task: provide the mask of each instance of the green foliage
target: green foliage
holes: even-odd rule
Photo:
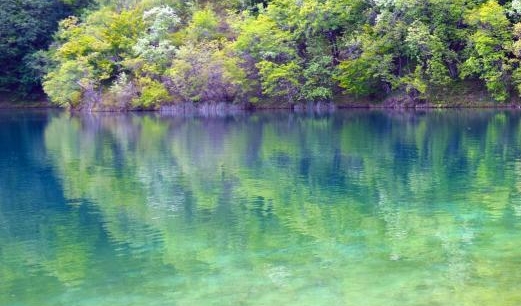
[[[0,92],[14,92],[24,95],[40,91],[40,85],[43,69],[39,50],[46,49],[52,39],[52,34],[57,28],[57,24],[59,20],[90,4],[90,1],[69,2],[54,0],[0,0],[0,50],[3,50],[0,54]]]
[[[184,102],[217,102],[234,101],[235,98],[241,97],[241,93],[246,90],[245,77],[244,71],[240,68],[238,58],[229,55],[228,50],[223,50],[219,49],[219,43],[215,41],[211,41],[190,45],[186,45],[180,48],[178,53],[167,73],[169,79],[168,83],[170,90],[177,99]]]
[[[421,66],[417,66],[414,73],[410,73],[400,79],[400,85],[403,86],[406,92],[410,97],[417,98],[423,98],[425,93],[427,89],[427,85],[424,76],[422,72]]]
[[[317,56],[311,59],[303,72],[303,76],[305,80],[305,83],[301,85],[301,89],[303,98],[308,101],[330,100],[333,95],[332,69],[333,71],[332,63],[333,59],[332,56],[326,56]]]
[[[299,76],[301,72],[299,64],[293,61],[282,64],[277,64],[273,62],[265,60],[261,60],[257,65],[261,78],[261,82],[263,89],[263,93],[269,96],[280,97],[286,97],[288,102],[293,102],[298,94]]]
[[[85,85],[91,80],[93,74],[92,69],[88,64],[78,61],[69,60],[62,63],[59,68],[52,71],[47,75],[43,84],[45,92],[48,94],[51,100],[61,106],[72,107],[78,106],[81,101],[83,90],[82,84]]]
[[[139,108],[144,108],[149,109],[159,105],[160,102],[168,101],[169,97],[170,97],[168,92],[161,82],[145,77],[137,80],[137,85],[139,88],[139,92],[137,97],[132,100],[133,106]]]
[[[155,101],[151,104],[184,102],[245,101],[268,101],[281,104],[310,101],[329,100],[341,91],[354,97],[371,96],[383,97],[394,92],[408,93],[413,99],[426,99],[430,88],[455,87],[459,80],[480,80],[496,101],[507,101],[513,89],[520,88],[521,42],[518,2],[499,3],[495,1],[433,0],[422,1],[404,0],[363,1],[355,0],[320,1],[316,0],[230,1],[221,2],[209,1],[190,2],[174,0],[119,0],[99,2],[100,7],[81,18],[70,17],[62,21],[48,60],[41,56],[27,57],[26,76],[36,79],[47,71],[45,87],[51,98],[61,105],[68,100],[81,105],[89,96],[91,101],[103,101],[102,96],[108,92],[128,101],[119,101],[119,105],[139,105],[130,101],[138,98],[136,89],[141,78],[154,80],[167,89],[173,101]],[[116,94],[111,86],[122,72],[127,78],[128,94]],[[72,83],[66,86],[80,91],[66,89],[60,97],[55,79]],[[72,66],[83,68],[82,78],[89,86],[78,86],[78,75]]]
[[[240,34],[237,38],[235,47],[238,51],[254,58],[258,61],[267,60],[278,61],[282,61],[296,57],[295,44],[291,37],[291,32],[279,28],[273,19],[263,14],[256,18],[248,17],[243,21],[238,30]]]
[[[499,101],[506,101],[509,95],[507,78],[511,68],[508,64],[507,59],[507,51],[505,47],[511,39],[511,35],[509,29],[510,23],[506,16],[504,9],[495,0],[491,0],[468,12],[465,19],[468,24],[473,27],[473,32],[469,39],[468,51],[470,56],[462,65],[461,76],[463,78],[474,75],[484,80],[488,90],[495,99]]]
[[[194,42],[199,42],[203,40],[211,40],[219,38],[221,35],[218,34],[219,18],[215,12],[210,9],[206,9],[194,12],[191,21],[185,30],[186,34],[186,38]]]
[[[378,68],[374,66],[378,61],[374,61],[369,57],[365,56],[356,59],[348,60],[341,62],[337,69],[337,73],[335,74],[335,78],[339,83],[340,86],[345,89],[346,92],[357,96],[360,95],[365,96],[374,93],[378,90],[378,85],[379,81],[375,74]]]
[[[347,93],[357,96],[364,96],[376,94],[384,90],[388,90],[391,86],[396,85],[396,76],[392,73],[396,69],[392,52],[392,44],[388,42],[389,36],[382,39],[374,39],[372,31],[369,31],[360,36],[360,40],[348,42],[349,48],[354,49],[353,54],[346,59],[340,62],[336,69],[334,77],[339,83],[339,86],[343,88]]]
[[[60,29],[57,34],[58,46],[52,52],[52,57],[56,63],[45,78],[44,89],[52,101],[61,105],[68,104],[75,107],[79,104],[78,97],[84,97],[87,92],[89,96],[96,95],[96,103],[100,102],[100,93],[103,89],[104,84],[110,84],[110,80],[114,79],[123,68],[123,60],[132,54],[132,48],[135,44],[144,26],[139,17],[139,12],[135,10],[116,13],[108,9],[103,9],[91,14],[83,23],[77,17],[70,17],[60,22]],[[81,85],[77,79],[81,76]]]

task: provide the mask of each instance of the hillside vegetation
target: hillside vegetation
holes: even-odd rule
[[[54,103],[65,107],[88,109],[154,109],[160,106],[188,102],[226,102],[245,105],[289,105],[301,102],[332,101],[341,94],[354,98],[380,101],[390,96],[401,95],[418,104],[445,91],[452,92],[468,83],[487,92],[487,96],[498,103],[509,103],[521,94],[521,1],[443,0],[282,0],[263,1],[253,0],[207,1],[153,0],[115,0],[80,3],[62,3],[72,15],[60,21],[49,50],[29,53],[26,66],[40,73],[44,91]],[[36,82],[41,79],[35,76],[29,80]]]

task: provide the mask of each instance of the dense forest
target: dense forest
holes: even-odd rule
[[[389,97],[400,96],[416,103],[428,101],[441,92],[457,91],[466,86],[486,91],[488,96],[499,103],[509,103],[521,96],[521,1],[443,0],[240,0],[218,1],[145,0],[100,0],[96,1],[52,0],[1,0],[0,25],[1,65],[0,92],[36,93],[42,89],[53,103],[66,107],[88,109],[154,109],[160,106],[189,102],[228,102],[243,105],[289,105],[301,102],[335,101],[340,96],[381,101]]]
[[[96,4],[87,0],[0,0],[0,50],[3,50],[0,54],[0,94],[8,94],[17,93],[21,96],[32,94],[38,94],[41,90],[41,80],[49,66],[47,50],[53,39],[53,35],[58,27],[58,22],[62,19],[72,15],[79,15],[88,7],[94,8]]]

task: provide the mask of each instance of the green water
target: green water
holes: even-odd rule
[[[146,114],[77,116],[64,113],[0,113],[0,305],[436,305],[521,305],[521,113],[497,111],[454,111],[406,112],[352,111],[323,114],[258,113],[209,118],[187,118]]]

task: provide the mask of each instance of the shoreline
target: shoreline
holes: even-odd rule
[[[56,106],[45,100],[46,101],[38,100],[30,100],[26,101],[22,100],[11,101],[7,100],[0,100],[0,110],[9,109],[61,109],[60,107]]]
[[[485,103],[481,102],[473,103],[449,104],[422,103],[416,104],[404,104],[370,103],[363,102],[359,103],[337,103],[331,102],[303,103],[299,103],[288,105],[278,105],[271,103],[263,105],[220,103],[187,103],[164,105],[154,109],[97,109],[93,110],[77,109],[68,109],[54,105],[47,101],[31,101],[27,102],[15,101],[5,101],[0,101],[0,111],[7,110],[68,110],[75,113],[115,113],[138,112],[155,112],[168,114],[183,113],[187,114],[198,113],[229,113],[249,111],[256,111],[283,110],[300,112],[305,111],[327,112],[337,110],[360,109],[397,110],[423,110],[446,109],[508,109],[512,110],[521,109],[521,104],[515,103],[502,104],[500,103]]]

